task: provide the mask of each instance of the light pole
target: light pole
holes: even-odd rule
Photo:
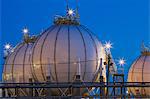
[[[107,87],[106,96],[110,95],[109,94],[109,87],[108,86],[109,82],[110,70],[110,66],[114,65],[113,64],[111,61],[111,54],[110,49],[112,48],[112,44],[109,40],[109,42],[106,42],[104,45],[104,46],[106,53],[107,62],[105,62],[104,66],[105,64],[107,69],[105,70],[107,71],[106,73],[106,77],[107,83],[106,81]]]

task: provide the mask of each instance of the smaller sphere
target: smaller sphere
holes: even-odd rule
[[[142,52],[142,55],[138,57],[132,65],[129,71],[128,76],[128,82],[150,82],[150,52]],[[136,95],[150,95],[150,88],[141,87],[138,87],[134,88],[129,88],[128,91],[133,94]]]

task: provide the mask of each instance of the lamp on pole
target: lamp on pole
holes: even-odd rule
[[[121,73],[124,74],[124,67],[123,66],[125,65],[125,61],[127,61],[123,58],[119,59],[118,63],[120,66]]]
[[[108,86],[109,82],[110,70],[110,66],[114,65],[113,64],[111,61],[111,54],[110,49],[112,48],[112,44],[109,40],[109,42],[107,42],[104,44],[105,52],[106,50],[107,61],[103,64],[107,66],[106,69],[107,67],[106,72],[107,70],[106,75],[107,83],[106,83]],[[109,88],[107,87],[106,95],[110,94],[109,93]]]

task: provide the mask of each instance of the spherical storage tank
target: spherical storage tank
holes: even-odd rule
[[[27,43],[22,43],[17,46],[16,47],[12,53],[8,56],[5,62],[3,73],[3,79],[5,82],[22,83],[29,82],[29,78],[31,77],[30,65],[28,64],[30,64],[29,57],[30,59],[31,49],[33,44],[31,43],[25,44]]]
[[[128,82],[150,82],[150,51],[142,51],[142,55],[139,56],[132,65],[129,71],[128,76]],[[140,95],[138,94],[143,95],[150,95],[150,88],[142,87],[143,88],[139,87],[133,88],[135,87],[131,88],[128,89],[130,93],[131,93],[135,95]]]
[[[54,25],[50,27],[42,33],[42,34],[36,41],[33,47],[32,51],[31,60],[30,59],[32,66],[33,76],[35,80],[40,82],[44,82],[50,79],[46,79],[51,77],[50,81],[53,82],[74,82],[75,78],[76,73],[77,75],[78,67],[79,63],[80,63],[81,77],[82,81],[85,82],[90,82],[94,81],[94,77],[95,75],[98,71],[100,64],[100,58],[102,58],[104,62],[105,60],[105,52],[103,46],[96,36],[88,29],[77,22],[72,20],[65,19],[61,19],[56,21]],[[105,79],[105,73],[105,68],[103,65],[103,75]]]
[[[16,46],[6,58],[3,71],[3,81],[6,83],[28,83],[30,82],[30,78],[32,78],[31,68],[29,64],[30,64],[30,61],[31,49],[36,38],[36,37],[29,38],[28,35],[27,37],[24,41],[24,42],[21,43]],[[25,91],[24,91],[20,89],[18,95],[25,95],[29,94],[27,90]],[[13,95],[14,95],[15,91],[15,89],[8,89],[8,94]]]

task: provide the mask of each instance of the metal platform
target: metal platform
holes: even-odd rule
[[[1,99],[2,98],[18,98],[22,99],[26,98],[37,99],[37,98],[58,99],[66,98],[68,99],[73,98],[71,99],[78,98],[76,99],[85,98],[123,98],[121,99],[128,98],[150,98],[150,96],[140,95],[131,95],[125,92],[124,92],[120,94],[105,94],[107,88],[110,88],[110,90],[116,88],[122,88],[126,90],[127,90],[127,88],[135,87],[150,88],[150,82],[123,82],[115,82],[115,85],[114,82],[110,82],[109,81],[108,86],[106,82],[100,83],[102,82],[75,82],[73,83],[0,83],[0,88],[2,91]],[[104,94],[102,94],[99,92],[95,94],[89,94],[87,91],[88,95],[81,95],[81,93],[74,95],[73,92],[69,95],[65,95],[65,93],[59,96],[43,95],[37,94],[40,92],[36,92],[39,90],[43,90],[46,89],[46,90],[50,89],[54,89],[57,88],[68,88],[72,90],[79,90],[85,88],[89,89],[94,88],[100,90],[102,87],[104,90]],[[33,94],[27,95],[19,95],[18,93],[20,89],[24,89],[23,90],[27,89]],[[8,89],[14,90],[14,95],[9,95],[7,94],[7,90],[10,90]],[[114,91],[116,90],[111,90]],[[36,89],[37,91],[35,91]],[[111,91],[110,93],[112,93]]]

